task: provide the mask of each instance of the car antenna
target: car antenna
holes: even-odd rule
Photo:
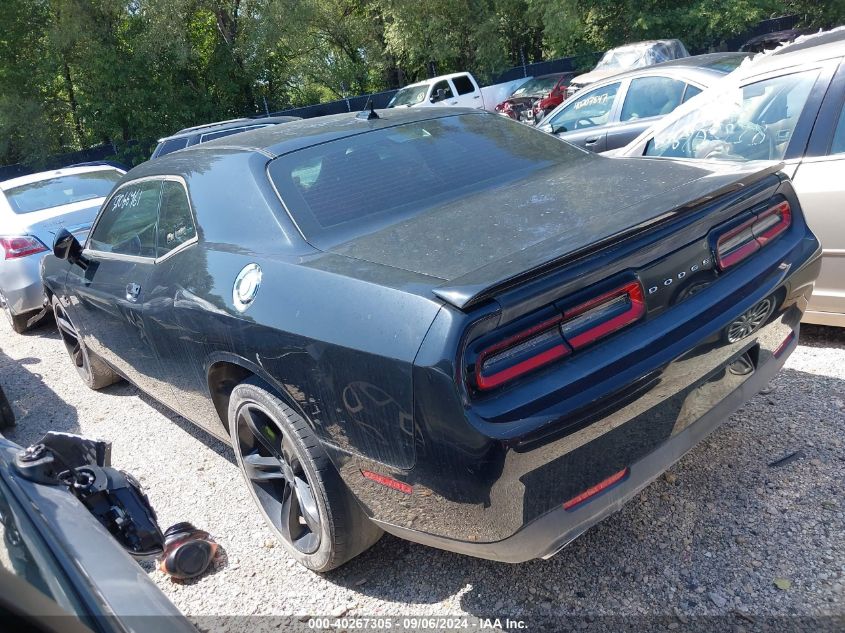
[[[372,99],[371,97],[368,97],[366,104],[364,109],[356,115],[356,118],[366,120],[380,119],[380,117],[375,111]]]

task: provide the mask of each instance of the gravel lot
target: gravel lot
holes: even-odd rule
[[[52,324],[20,337],[0,318],[0,379],[18,417],[18,428],[7,435],[25,446],[51,428],[112,440],[114,465],[134,473],[146,488],[164,526],[187,519],[216,536],[224,551],[210,574],[181,584],[146,566],[155,583],[202,628],[220,628],[204,615],[294,615],[289,620],[253,619],[249,628],[263,621],[285,630],[290,622],[303,628],[306,615],[437,615],[523,618],[532,630],[541,617],[566,618],[582,627],[605,616],[661,616],[665,631],[704,621],[725,630],[756,630],[763,624],[793,631],[800,620],[770,616],[823,617],[810,628],[842,626],[845,605],[845,330],[805,326],[800,345],[767,393],[759,395],[620,512],[596,526],[553,559],[512,566],[458,556],[385,536],[374,548],[342,568],[320,578],[298,566],[275,544],[251,503],[228,448],[123,382],[98,393],[86,390],[73,370]],[[768,464],[797,451],[796,459],[777,467]],[[693,616],[721,616],[711,621]]]

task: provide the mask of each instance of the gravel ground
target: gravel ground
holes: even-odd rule
[[[7,435],[25,446],[51,428],[112,440],[114,465],[135,474],[146,488],[164,526],[186,519],[211,532],[224,549],[213,570],[197,580],[180,584],[147,566],[151,579],[201,628],[215,628],[205,616],[293,615],[288,621],[275,620],[273,627],[306,622],[304,615],[365,616],[431,615],[468,616],[475,627],[479,618],[511,616],[531,624],[543,617],[564,618],[583,627],[606,616],[625,616],[625,622],[658,622],[631,616],[663,617],[664,631],[703,621],[723,630],[755,630],[764,622],[780,622],[782,630],[795,630],[800,616],[824,618],[806,630],[842,626],[845,611],[845,330],[805,326],[799,346],[766,394],[760,394],[621,511],[597,525],[552,559],[511,566],[442,552],[386,535],[376,546],[341,569],[321,577],[299,567],[273,540],[249,499],[229,448],[124,383],[98,393],[87,390],[73,371],[52,324],[18,337],[0,318],[0,379],[18,417],[18,428]],[[769,464],[797,451],[795,458],[778,467]],[[721,616],[711,620],[695,616]]]

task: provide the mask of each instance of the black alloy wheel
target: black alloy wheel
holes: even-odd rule
[[[237,430],[237,450],[244,474],[250,484],[256,500],[270,523],[286,542],[304,554],[313,554],[320,545],[321,525],[320,516],[312,486],[290,438],[258,403],[245,403],[238,411],[236,420]]]
[[[87,386],[92,389],[97,390],[121,380],[120,376],[115,372],[100,358],[88,350],[68,315],[58,300],[54,298],[53,303],[54,316],[61,337],[67,351],[78,373]]]
[[[311,571],[326,572],[341,565],[370,547],[381,537],[382,532],[366,515],[332,463],[310,424],[282,400],[267,383],[255,376],[235,386],[231,394],[228,410],[229,429],[236,459],[254,501],[288,553]]]

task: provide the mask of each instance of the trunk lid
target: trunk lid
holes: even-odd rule
[[[489,295],[492,290],[536,271],[649,227],[688,208],[754,182],[779,169],[779,164],[686,163],[659,159],[611,159],[597,156],[544,170],[528,178],[444,204],[412,218],[327,249],[336,254],[436,278],[433,293],[462,310]]]

